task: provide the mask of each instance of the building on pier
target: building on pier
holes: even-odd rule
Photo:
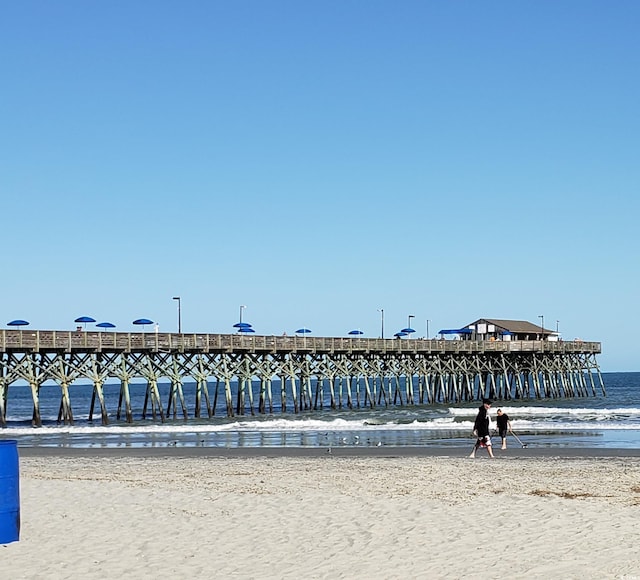
[[[527,321],[494,319],[487,319],[483,318],[469,324],[464,327],[468,332],[461,334],[462,340],[501,340],[512,341],[546,340],[551,341],[558,340],[558,333],[542,327]]]

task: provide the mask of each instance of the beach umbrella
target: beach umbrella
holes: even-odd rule
[[[76,318],[74,322],[79,323],[83,323],[86,330],[86,324],[96,322],[96,320],[90,317],[86,316],[81,316],[83,317]]]
[[[90,317],[86,316],[83,316],[76,319],[75,320],[76,323],[89,323],[96,322],[96,320]]]
[[[153,324],[153,321],[149,319],[141,318],[142,319],[137,319],[133,321],[134,326],[135,325],[142,325],[143,327],[143,332],[146,326],[146,325]]]
[[[251,324],[242,322],[241,323],[237,323],[233,325],[233,328],[239,328],[237,329],[247,328],[251,328],[252,326]]]
[[[306,334],[313,332],[309,329],[305,327],[302,327],[297,330],[296,329],[296,334],[301,334],[303,338],[303,343],[306,347]]]
[[[17,327],[29,325],[29,322],[24,320],[19,319],[15,320],[14,320],[7,323],[7,326],[17,326]]]
[[[103,322],[96,324],[96,326],[97,327],[104,329],[110,328],[114,328],[117,327],[113,324],[109,322]]]
[[[404,336],[407,336],[407,333],[402,331],[395,333],[394,337],[400,338]]]
[[[245,326],[238,329],[238,332],[243,333],[255,333],[255,330],[249,326]]]
[[[360,335],[364,334],[363,331],[356,329],[349,331],[348,335]]]
[[[407,334],[415,333],[416,331],[413,329],[408,327],[403,329],[400,332]]]

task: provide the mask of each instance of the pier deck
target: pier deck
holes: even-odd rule
[[[119,352],[130,353],[143,351],[179,353],[230,353],[239,352],[262,353],[285,353],[294,352],[340,354],[451,354],[514,353],[518,352],[568,354],[600,354],[602,345],[598,342],[572,341],[507,341],[412,339],[390,339],[256,335],[224,334],[181,334],[148,332],[136,333],[104,332],[2,330],[0,336],[0,352],[22,351],[27,352]]]

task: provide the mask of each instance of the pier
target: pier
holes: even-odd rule
[[[33,399],[33,426],[42,426],[38,395],[43,384],[56,384],[60,390],[59,423],[74,424],[72,392],[79,381],[92,383],[93,393],[88,413],[89,420],[99,413],[102,424],[107,426],[110,416],[131,423],[135,420],[130,391],[130,382],[142,379],[147,385],[140,419],[164,420],[168,417],[188,419],[214,417],[221,397],[227,417],[333,409],[470,402],[487,397],[497,400],[584,397],[606,395],[596,356],[602,351],[599,341],[383,339],[231,334],[137,333],[79,331],[1,330],[0,335],[0,426],[6,427],[13,390],[29,388]],[[110,388],[119,389],[117,409],[106,409],[104,391]],[[195,395],[191,401],[184,396],[184,380],[196,383]],[[171,383],[166,401],[161,400],[159,382]]]

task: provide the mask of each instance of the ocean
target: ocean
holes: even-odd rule
[[[92,391],[92,385],[73,385],[70,389],[75,422],[71,426],[57,423],[61,389],[54,385],[41,387],[40,398],[43,426],[35,428],[31,425],[32,403],[30,390],[25,386],[10,386],[7,411],[7,428],[0,430],[0,438],[17,439],[21,447],[137,447],[194,446],[231,448],[246,447],[313,447],[370,446],[469,447],[473,444],[472,427],[479,403],[402,406],[333,410],[325,403],[324,410],[280,413],[277,409],[273,414],[227,418],[223,398],[219,397],[215,417],[203,419],[168,418],[163,424],[157,419],[141,419],[146,384],[131,384],[131,396],[135,420],[132,425],[115,418],[120,384],[105,386],[106,404],[110,414],[108,426],[102,426],[99,413],[94,413],[93,421],[87,421]],[[513,430],[524,445],[540,447],[609,448],[640,448],[640,373],[602,373],[607,396],[564,399],[536,399],[495,401],[490,413],[493,421],[498,408],[503,409],[511,418]],[[185,383],[184,392],[192,410],[196,385]],[[169,384],[160,385],[162,399],[166,406]],[[509,446],[521,446],[518,441],[510,435]]]

